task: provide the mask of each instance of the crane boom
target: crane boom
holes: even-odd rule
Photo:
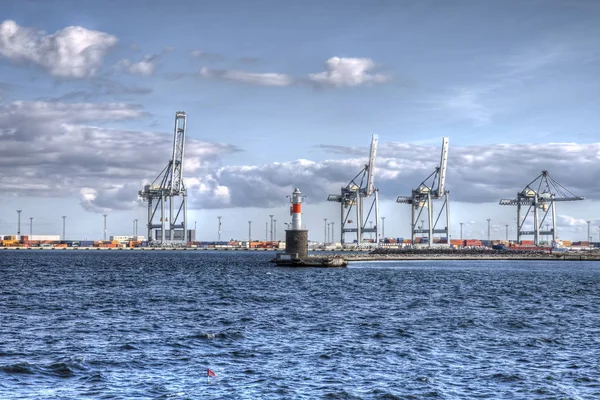
[[[371,196],[374,190],[374,167],[377,147],[378,139],[378,135],[372,135],[372,140],[370,148],[369,158],[369,162],[367,166],[367,174],[366,197]]]
[[[180,193],[183,188],[183,180],[182,176],[183,170],[183,163],[185,139],[186,121],[186,113],[178,111],[176,114],[174,131],[173,146],[173,150],[171,162],[171,173],[169,185],[170,193],[171,195]]]
[[[438,184],[438,191],[437,196],[440,197],[444,195],[447,164],[448,152],[448,137],[443,137],[442,146],[439,174],[438,179],[439,177]]]

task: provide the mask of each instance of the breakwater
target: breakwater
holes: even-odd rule
[[[538,250],[533,251],[507,250],[475,249],[440,249],[376,249],[367,254],[347,254],[343,257],[348,261],[372,261],[395,260],[454,260],[458,259],[471,260],[570,260],[600,261],[600,251],[596,250],[592,251],[563,251],[557,252]]]

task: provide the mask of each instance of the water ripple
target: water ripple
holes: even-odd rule
[[[600,306],[600,269],[595,262],[570,262],[546,264],[542,261],[527,262],[459,261],[352,263],[347,269],[278,269],[267,262],[273,254],[226,252],[4,252],[0,258],[0,398],[55,399],[69,398],[242,399],[268,398],[397,399],[547,398],[600,399]],[[208,367],[218,375],[207,377]]]

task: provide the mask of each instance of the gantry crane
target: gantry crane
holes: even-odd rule
[[[139,196],[148,201],[148,240],[162,244],[185,244],[187,228],[187,194],[182,175],[183,171],[183,165],[186,127],[186,112],[178,111],[175,116],[175,121],[172,156],[168,164],[150,185],[145,185],[143,190],[139,191]],[[160,221],[155,221],[156,215],[160,208]],[[165,213],[168,206],[168,215]]]
[[[553,242],[557,241],[556,228],[556,213],[555,202],[575,201],[584,200],[584,197],[576,196],[571,192],[552,178],[546,170],[543,170],[541,174],[526,186],[522,191],[518,193],[516,199],[501,199],[499,205],[506,205],[517,206],[517,242],[520,242],[522,236],[534,236],[534,244],[539,247],[539,241],[540,235],[552,235]],[[531,212],[533,215],[533,231],[526,231],[522,229]],[[543,226],[550,211],[552,230],[543,230]],[[527,210],[522,218],[521,207],[526,206]],[[541,220],[538,214],[538,209],[542,210]]]
[[[375,243],[379,243],[379,233],[378,222],[379,218],[378,197],[378,190],[374,185],[374,168],[378,139],[377,135],[372,135],[368,163],[364,167],[346,186],[341,188],[341,195],[333,194],[329,195],[327,201],[340,202],[341,216],[341,220],[340,241],[344,246],[346,233],[356,233],[357,245],[361,246],[363,242],[363,237],[364,233],[375,233]],[[369,207],[367,213],[364,212],[364,199],[371,197],[374,197],[373,201]],[[370,217],[374,213],[375,224],[371,226],[367,227]],[[351,219],[351,214],[353,207],[355,210],[356,223]],[[348,225],[352,225],[357,227],[348,227]]]
[[[413,189],[410,196],[399,196],[396,201],[399,203],[411,205],[411,243],[415,244],[415,234],[422,234],[427,233],[429,246],[431,246],[434,234],[445,234],[448,245],[450,241],[449,236],[450,227],[449,220],[449,192],[445,188],[445,181],[447,165],[448,149],[448,137],[443,137],[440,163],[430,175],[415,189]],[[417,225],[425,208],[427,208],[427,229],[422,225]],[[433,200],[441,200],[442,204],[434,221],[434,205]],[[437,226],[444,211],[445,211],[445,226],[439,230]]]

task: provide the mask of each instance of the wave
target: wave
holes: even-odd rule
[[[18,375],[23,374],[33,374],[36,372],[34,366],[30,364],[25,362],[13,364],[8,365],[0,366],[0,371],[10,374],[14,374]]]

